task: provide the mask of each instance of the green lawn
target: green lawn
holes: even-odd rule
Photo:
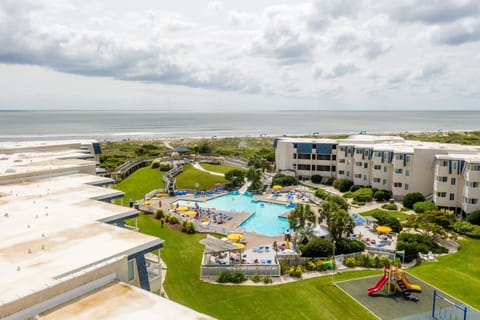
[[[219,319],[337,319],[375,319],[375,317],[336,287],[331,285],[331,280],[330,276],[272,286],[262,285],[258,286],[225,285],[211,284],[200,281],[200,269],[203,247],[198,241],[206,235],[199,234],[188,235],[166,228],[161,229],[158,221],[148,216],[142,215],[139,219],[140,231],[146,233],[157,236],[165,240],[165,246],[162,250],[161,254],[168,267],[165,289],[169,298],[199,311],[213,316]],[[335,276],[335,282],[379,273],[372,271],[361,271],[359,272],[346,272]]]
[[[235,169],[239,169],[238,167],[222,165],[215,164],[201,163],[200,166],[209,171],[221,173],[225,174],[225,173]]]
[[[157,169],[152,169],[149,165],[136,171],[126,179],[112,187],[115,189],[121,190],[125,192],[123,199],[123,204],[128,206],[129,199],[136,200],[143,199],[146,193],[156,189],[164,188],[164,184],[163,179],[164,172],[162,172]]]
[[[474,307],[480,310],[480,295],[478,294],[480,286],[480,240],[474,240],[470,239],[460,241],[461,248],[456,254],[440,257],[438,257],[438,263],[433,263],[424,262],[419,266],[408,270],[409,272],[419,277],[456,298],[460,299]]]
[[[360,214],[362,216],[371,216],[374,212],[381,211],[388,213],[389,215],[399,219],[401,221],[407,220],[407,219],[409,215],[402,212],[396,211],[387,210],[381,209],[374,209],[367,211],[357,213]]]
[[[196,189],[195,185],[198,183],[199,185],[198,190],[206,190],[210,189],[217,183],[225,183],[226,181],[223,177],[215,175],[210,174],[194,168],[192,165],[189,164],[184,166],[184,171],[176,177],[176,183],[177,189],[186,189],[184,188],[192,189]]]

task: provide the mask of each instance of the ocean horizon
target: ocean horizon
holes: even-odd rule
[[[77,139],[120,140],[128,139],[135,140],[169,139],[188,138],[260,136],[295,136],[349,134],[363,132],[375,134],[386,133],[390,134],[411,132],[415,133],[449,131],[467,131],[478,130],[478,119],[480,119],[480,111],[465,110],[461,111],[367,111],[353,110],[327,111],[290,109],[273,111],[197,112],[174,112],[161,110],[23,110],[0,110],[0,141]]]

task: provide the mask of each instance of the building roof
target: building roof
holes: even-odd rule
[[[237,247],[230,243],[214,237],[210,235],[206,235],[208,236],[204,239],[205,249],[205,253],[214,253],[230,251],[240,251]]]
[[[70,303],[61,306],[53,310],[40,314],[40,319],[45,320],[70,319],[84,320],[97,319],[95,320],[152,319],[201,320],[214,319],[170,300],[158,296],[130,285],[120,282],[115,282],[109,284],[81,297]]]
[[[175,148],[174,149],[173,151],[180,153],[185,153],[190,151],[190,150],[183,146],[179,146]]]

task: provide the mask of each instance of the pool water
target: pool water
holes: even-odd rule
[[[215,208],[219,210],[238,212],[253,212],[255,213],[240,225],[242,227],[247,231],[265,235],[272,236],[283,234],[289,227],[288,219],[280,216],[292,209],[282,204],[269,203],[262,201],[254,201],[251,196],[234,192],[204,202],[202,201],[198,201],[198,206],[205,208]],[[179,205],[191,205],[191,202],[183,201],[178,201]]]

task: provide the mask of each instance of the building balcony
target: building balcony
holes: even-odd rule
[[[463,193],[465,197],[469,198],[473,198],[480,199],[480,188],[464,187],[464,191]]]
[[[472,171],[468,170],[466,171],[465,172],[465,180],[470,181],[480,181],[480,171]]]
[[[440,166],[436,165],[435,168],[435,175],[438,176],[448,176],[450,175],[449,170],[449,168],[444,166]],[[455,172],[456,174],[456,171]]]

